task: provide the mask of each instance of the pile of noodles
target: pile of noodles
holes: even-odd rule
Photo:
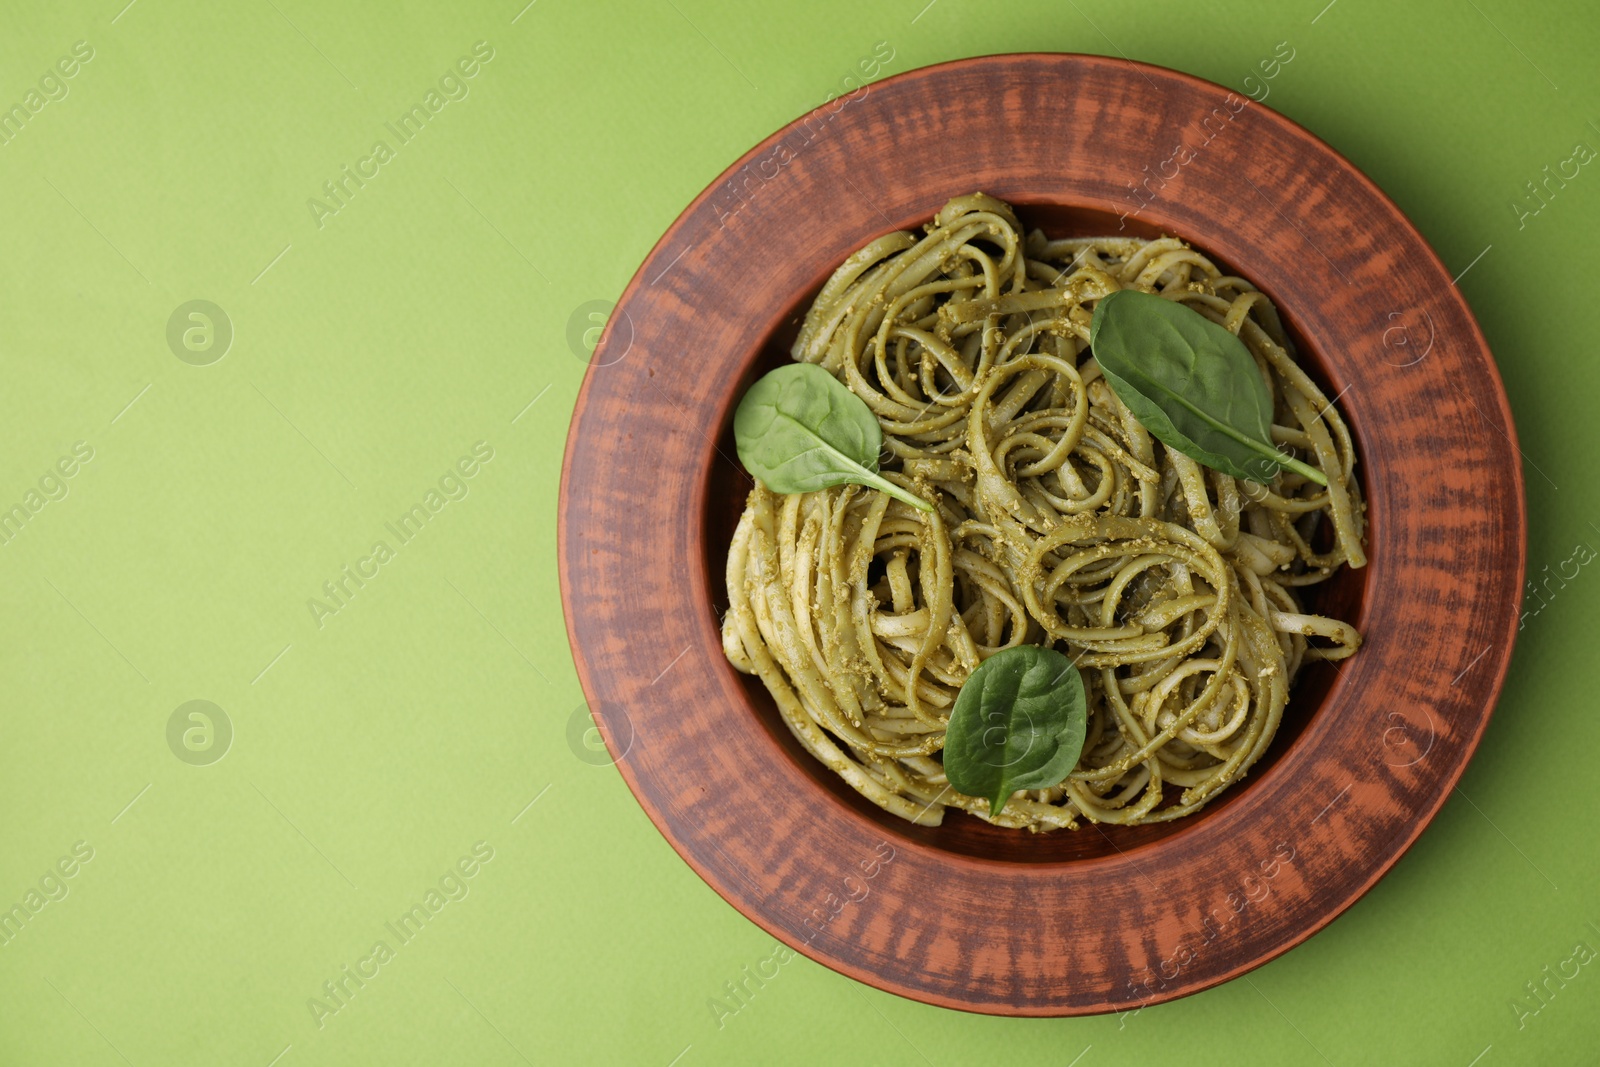
[[[853,486],[782,496],[756,484],[729,547],[723,650],[738,670],[759,675],[800,744],[875,804],[915,823],[938,824],[950,806],[1004,826],[1040,831],[1094,822],[1132,824],[1172,820],[1199,809],[1262,758],[1280,723],[1293,679],[1307,660],[1347,658],[1361,642],[1351,625],[1302,611],[1295,590],[1325,580],[1340,564],[1362,567],[1364,518],[1350,433],[1336,409],[1301,369],[1268,298],[1173,237],[1047,240],[1038,230],[1024,236],[1009,205],[977,193],[950,201],[921,236],[904,230],[880,237],[846,260],[821,290],[793,346],[793,358],[824,366],[872,408],[884,432],[883,475],[938,506],[926,514],[873,489]],[[1096,300],[1123,287],[1176,299],[1237,334],[1252,353],[1274,401],[1273,442],[1326,474],[1327,489],[1285,470],[1266,485],[1232,479],[1159,444],[1133,417],[1100,376],[1088,346]],[[950,789],[940,761],[946,723],[963,680],[987,657],[1017,644],[1052,645],[1077,663],[1088,694],[1087,741],[1075,770],[1057,787],[1018,792],[993,819],[987,802]]]

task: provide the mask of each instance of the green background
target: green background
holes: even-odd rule
[[[0,510],[54,493],[0,549],[4,757],[0,772],[0,909],[45,886],[62,888],[0,950],[0,1060],[7,1064],[678,1063],[1116,1063],[1593,1063],[1600,1047],[1600,964],[1530,1000],[1524,986],[1600,940],[1593,686],[1600,568],[1578,565],[1600,542],[1595,485],[1600,175],[1587,165],[1535,213],[1525,184],[1600,139],[1599,33],[1584,6],[1462,2],[986,4],[952,0],[749,7],[706,0],[368,5],[95,0],[0,16],[0,106],[18,102],[81,39],[94,54],[0,151]],[[960,56],[1032,49],[1126,54],[1247,90],[1245,78],[1285,40],[1294,51],[1265,100],[1338,147],[1399,202],[1461,280],[1505,374],[1526,458],[1532,576],[1579,571],[1532,601],[1504,697],[1478,756],[1435,824],[1381,884],[1325,932],[1243,981],[1122,1018],[1019,1021],[970,1016],[893,998],[797,958],[720,1028],[707,1002],[771,952],[773,941],[713,894],[656,834],[615,770],[594,754],[563,628],[555,561],[555,507],[566,424],[583,373],[590,302],[612,300],[680,209],[746,148],[827,97],[884,41],[887,75]],[[224,359],[201,367],[176,358],[167,321],[194,298],[219,304],[235,332]],[[481,39],[494,54],[409,144],[385,130]],[[169,745],[168,719],[189,700],[214,701],[233,728],[225,759],[194,766],[218,751]],[[386,530],[482,440],[494,454],[407,544]],[[407,945],[385,930],[477,845],[494,853]],[[394,955],[321,1026],[307,1002],[383,939]],[[322,224],[306,203],[382,138],[395,153]],[[395,553],[336,613],[317,618],[306,603],[383,539]],[[80,440],[94,455],[60,483],[46,477]],[[58,882],[44,877],[81,840],[94,856]]]

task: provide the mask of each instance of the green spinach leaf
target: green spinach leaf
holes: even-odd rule
[[[771,491],[784,494],[808,492],[847,483],[869,486],[924,511],[933,511],[933,505],[877,474],[883,431],[868,405],[828,372],[815,364],[797,363],[783,366],[760,378],[744,395],[735,414],[734,429],[738,454],[747,469]]]
[[[1015,790],[1055,787],[1074,769],[1083,749],[1086,729],[1086,694],[1080,674],[1068,657],[1053,649],[1029,644],[1003,650],[982,662],[961,687],[948,723],[943,759],[949,784],[961,793],[989,799],[991,815],[998,814]]]
[[[1325,486],[1328,482],[1321,471],[1278,450],[1270,439],[1272,401],[1253,358],[1240,338],[1196,311],[1164,297],[1135,290],[1119,290],[1099,300],[1091,322],[1091,346],[1099,366],[1114,392],[1146,429],[1162,443],[1207,466],[1234,477],[1264,483],[1285,467]]]

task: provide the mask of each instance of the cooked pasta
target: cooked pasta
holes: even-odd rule
[[[1278,731],[1294,677],[1309,660],[1347,658],[1362,640],[1350,624],[1304,611],[1298,589],[1326,580],[1339,566],[1363,567],[1364,513],[1351,434],[1335,407],[1301,368],[1269,299],[1174,237],[1052,239],[1022,230],[1010,206],[980,193],[951,200],[921,234],[899,231],[878,238],[843,262],[815,299],[792,347],[793,358],[826,368],[872,408],[884,432],[883,476],[938,506],[928,513],[856,484],[785,496],[755,485],[728,549],[724,653],[739,670],[758,675],[803,747],[876,805],[915,823],[938,825],[948,807],[1009,827],[1041,831],[1097,823],[1141,824],[1190,815],[1250,770]],[[1273,398],[1273,442],[1326,475],[1327,487],[1285,470],[1265,485],[1224,476],[1157,442],[1106,384],[1088,346],[1095,301],[1125,287],[1176,299],[1235,333],[1253,356]],[[940,759],[946,724],[962,682],[987,656],[1023,643],[1055,646],[1079,666],[1088,694],[1088,736],[1077,766],[1060,786],[1015,793],[1000,812],[949,787]]]

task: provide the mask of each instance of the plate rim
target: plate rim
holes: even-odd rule
[[[1433,778],[1441,784],[1433,801],[1406,822],[1406,832],[1389,855],[1368,868],[1358,887],[1343,900],[1323,909],[1281,942],[1228,969],[1147,997],[1107,1001],[1095,1007],[1011,1006],[964,1000],[912,986],[852,961],[820,951],[808,939],[800,939],[733,890],[719,870],[701,860],[680,841],[608,730],[602,732],[614,763],[656,829],[706,884],[744,917],[792,949],[849,978],[915,1001],[972,1013],[1016,1017],[1062,1017],[1132,1010],[1189,996],[1234,979],[1283,955],[1321,931],[1363,897],[1392,869],[1437,816],[1476,753],[1500,700],[1513,656],[1526,574],[1527,512],[1525,477],[1520,462],[1509,462],[1510,540],[1520,548],[1512,567],[1516,581],[1502,641],[1491,678],[1483,689],[1482,710],[1457,762]],[[971,56],[918,67],[865,85],[872,91],[990,65],[1021,62],[1078,63],[1178,81],[1191,91],[1237,95],[1296,141],[1307,141],[1331,155],[1410,235],[1428,260],[1424,269],[1446,279],[1450,274],[1433,246],[1390,196],[1341,152],[1289,117],[1222,85],[1179,70],[1125,58],[1088,53],[1027,51]],[[597,372],[607,364],[598,358],[610,337],[603,337],[587,368],[574,405],[563,457],[558,508],[557,550],[564,620],[575,666],[587,703],[595,707],[597,689],[577,631],[574,606],[577,596],[567,556],[574,533],[569,524],[575,446]],[[643,259],[614,306],[623,309],[650,283],[651,269],[705,203],[733,177],[779,144],[784,137],[831,106],[827,101],[779,127],[732,162],[681,210]],[[1521,456],[1507,393],[1491,349],[1463,293],[1451,283],[1448,296],[1466,326],[1474,357],[1480,352],[1511,454]],[[1016,868],[1008,861],[940,852],[941,856],[963,863]],[[702,487],[707,471],[695,474],[695,488]],[[1098,861],[1067,861],[1079,868]],[[697,559],[690,566],[703,571],[703,562]]]

